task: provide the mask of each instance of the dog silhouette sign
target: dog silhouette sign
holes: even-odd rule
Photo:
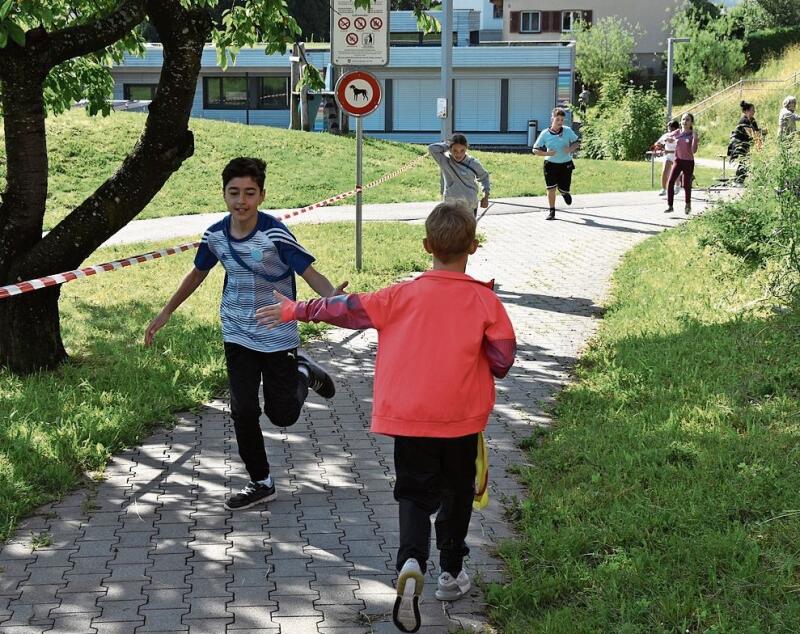
[[[381,100],[381,86],[378,80],[372,74],[365,71],[354,71],[345,74],[337,81],[335,92],[337,101],[344,111],[355,117],[366,116],[377,108]]]

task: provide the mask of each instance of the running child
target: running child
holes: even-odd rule
[[[435,595],[442,602],[460,599],[472,586],[462,561],[469,551],[465,541],[472,512],[479,433],[484,430],[495,401],[494,377],[504,377],[513,363],[516,347],[514,331],[503,306],[492,289],[493,282],[483,283],[465,274],[468,257],[476,251],[476,218],[463,202],[438,204],[426,220],[425,250],[433,255],[433,268],[412,281],[403,282],[372,293],[355,294],[299,303],[277,295],[281,305],[270,305],[255,311],[259,322],[272,328],[291,320],[325,322],[353,329],[377,328],[379,340],[371,431],[394,437],[395,484],[394,497],[399,503],[400,544],[396,564],[399,573],[393,619],[400,631],[416,632],[422,624],[418,605],[429,555],[431,514],[438,512],[434,526],[441,570]]]
[[[555,220],[555,211],[556,189],[560,192],[565,203],[571,206],[572,198],[570,192],[572,173],[575,168],[572,155],[580,148],[579,137],[570,127],[563,125],[566,113],[562,108],[555,108],[552,112],[550,127],[542,131],[534,144],[532,151],[535,155],[545,157],[544,166],[544,176],[546,184],[549,207],[549,213],[546,220]]]
[[[681,119],[681,129],[670,133],[676,139],[676,149],[675,160],[668,183],[668,206],[664,213],[672,213],[675,191],[675,183],[683,173],[683,186],[685,197],[685,215],[691,213],[691,196],[693,173],[695,164],[694,155],[697,151],[699,140],[693,128],[694,120],[692,113],[684,113]]]
[[[660,196],[667,196],[667,186],[672,167],[674,162],[675,154],[676,141],[672,133],[681,127],[677,120],[672,120],[668,125],[668,130],[654,144],[656,148],[663,151],[662,159],[664,163],[661,176],[661,187]]]
[[[261,159],[240,157],[229,162],[222,172],[223,196],[229,215],[209,228],[204,234],[191,271],[186,276],[170,300],[148,326],[145,336],[145,346],[151,345],[155,334],[166,324],[172,314],[200,285],[217,262],[221,262],[226,272],[220,308],[224,346],[231,397],[231,412],[240,456],[251,479],[242,490],[225,501],[225,509],[239,510],[272,500],[277,496],[268,461],[260,423],[259,387],[263,380],[264,411],[272,423],[282,428],[295,424],[310,388],[325,398],[334,397],[335,387],[329,375],[318,365],[298,351],[300,341],[296,323],[286,324],[269,331],[257,326],[253,317],[256,307],[275,302],[273,292],[277,291],[291,298],[296,297],[295,274],[299,274],[319,295],[330,296],[341,293],[347,282],[334,288],[325,276],[316,271],[312,265],[316,259],[302,247],[284,224],[258,209],[265,197],[266,164]]]
[[[466,137],[462,134],[453,134],[447,141],[430,144],[428,148],[431,157],[439,164],[443,186],[443,199],[447,202],[462,200],[472,209],[476,218],[479,201],[482,208],[488,208],[490,185],[489,174],[478,159],[468,154],[468,143]],[[482,196],[480,196],[478,182],[482,190]]]

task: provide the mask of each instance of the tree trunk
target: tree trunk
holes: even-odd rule
[[[194,151],[194,140],[188,126],[203,47],[212,26],[206,10],[185,11],[178,0],[147,0],[148,12],[164,43],[164,60],[158,92],[151,106],[142,136],[117,172],[45,237],[41,237],[47,190],[47,164],[42,97],[42,84],[49,68],[47,63],[30,59],[32,53],[20,48],[27,58],[19,62],[22,73],[16,73],[5,57],[1,71],[8,166],[7,188],[0,211],[0,284],[12,283],[76,268],[102,243],[130,221],[147,205],[168,179]],[[0,300],[0,363],[19,374],[54,368],[67,357],[61,338],[58,308],[59,288],[51,288]]]
[[[58,302],[61,287],[52,287],[0,301],[0,358],[0,362],[14,373],[25,374],[40,370],[52,370],[68,357],[61,338]]]
[[[47,60],[34,46],[27,50],[18,48],[16,55],[4,61],[2,93],[7,164],[6,189],[0,209],[0,285],[23,280],[16,267],[22,256],[31,250],[41,238],[48,187],[48,162],[45,129],[45,111],[43,99],[43,83],[47,73]],[[54,368],[67,357],[61,339],[57,305],[59,289],[48,289],[39,292],[0,300],[0,364],[21,373]]]

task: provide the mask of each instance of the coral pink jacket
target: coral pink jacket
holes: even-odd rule
[[[397,284],[373,293],[343,295],[304,302],[283,302],[281,309],[281,320],[321,321],[353,329],[375,328],[380,332],[375,373],[372,431],[393,436],[435,437],[450,438],[476,433],[484,429],[495,401],[494,377],[504,377],[513,363],[516,347],[514,331],[505,309],[493,290],[493,282],[482,283],[463,273],[435,270],[424,273],[414,280]]]

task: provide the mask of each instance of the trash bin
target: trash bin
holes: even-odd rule
[[[532,148],[538,136],[538,120],[528,120],[528,130],[527,145]]]

